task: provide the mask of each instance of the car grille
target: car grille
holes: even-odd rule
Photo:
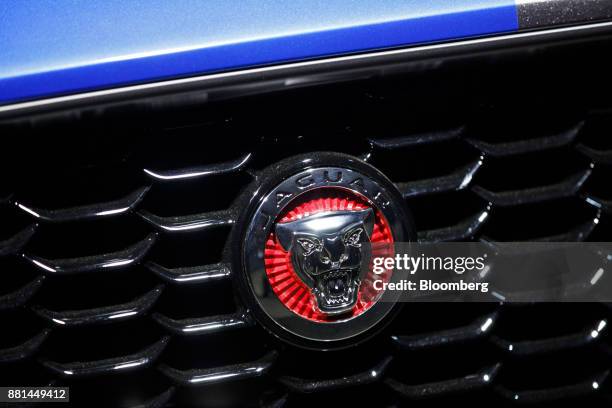
[[[354,348],[330,351],[302,350],[277,340],[251,318],[232,286],[231,254],[225,244],[240,211],[233,201],[264,167],[298,153],[333,150],[358,156],[384,172],[399,188],[413,214],[421,241],[483,240],[611,241],[612,115],[607,66],[596,58],[601,48],[592,45],[575,52],[572,62],[559,50],[518,56],[475,59],[474,64],[425,63],[415,72],[203,104],[198,100],[180,108],[163,108],[148,103],[119,109],[91,109],[72,114],[41,116],[4,123],[0,207],[0,385],[70,385],[73,405],[139,407],[186,406],[287,406],[349,404],[424,406],[465,400],[512,405],[578,397],[593,404],[610,400],[610,338],[606,332],[610,308],[601,304],[408,304],[385,330]]]

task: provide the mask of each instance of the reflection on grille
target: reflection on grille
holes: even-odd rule
[[[397,185],[414,215],[420,241],[483,240],[492,243],[512,240],[611,241],[612,111],[561,102],[553,78],[534,100],[517,106],[522,96],[512,92],[513,82],[500,87],[496,71],[461,71],[465,83],[457,83],[447,71],[416,81],[413,77],[372,81],[248,99],[164,114],[154,120],[141,111],[107,121],[113,112],[57,123],[7,124],[3,133],[20,135],[25,143],[15,152],[5,152],[0,207],[0,385],[70,385],[73,400],[87,406],[292,406],[341,402],[389,406],[419,399],[419,405],[463,398],[502,404],[531,403],[579,396],[598,402],[612,397],[608,376],[610,365],[609,309],[606,305],[416,304],[406,306],[388,328],[355,349],[331,351],[299,350],[277,341],[255,322],[232,289],[229,255],[223,247],[241,209],[231,204],[244,186],[254,181],[262,168],[292,154],[326,150],[341,151],[358,156],[380,169]],[[58,134],[59,129],[80,140],[43,142],[34,149],[26,144],[30,138]]]

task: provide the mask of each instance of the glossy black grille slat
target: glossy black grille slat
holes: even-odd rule
[[[116,322],[139,317],[148,311],[155,303],[162,293],[163,285],[158,285],[157,287],[140,297],[132,301],[123,304],[83,310],[54,311],[39,307],[35,307],[33,310],[42,317],[50,322],[50,323],[60,327],[81,326],[85,325]]]
[[[258,406],[261,408],[281,408],[285,407],[287,403],[289,398],[289,394],[284,394],[279,397],[271,401],[261,401],[260,405]]]
[[[599,224],[600,219],[599,215],[591,220],[588,221],[579,226],[564,233],[554,235],[545,237],[541,237],[534,239],[534,241],[553,242],[581,242],[586,240],[592,234],[595,229]]]
[[[126,196],[120,199],[108,202],[62,209],[50,210],[32,207],[19,202],[15,202],[18,208],[35,217],[36,219],[51,222],[57,222],[76,221],[121,214],[134,209],[143,198],[149,189],[147,185],[146,187],[139,188]]]
[[[7,362],[11,362],[24,359],[34,354],[43,344],[51,332],[51,329],[44,329],[21,344],[10,348],[0,349],[0,363]]]
[[[379,380],[383,377],[387,368],[392,361],[392,357],[387,357],[374,367],[364,372],[349,376],[339,378],[324,380],[310,380],[288,376],[284,376],[279,379],[280,382],[292,391],[300,393],[309,393],[325,391],[348,387],[352,387],[369,384]]]
[[[535,299],[543,300],[548,298],[552,301],[561,297],[565,299],[575,299],[584,298],[586,294],[597,286],[589,282],[597,275],[598,271],[592,271],[595,273],[585,276],[584,282],[577,282],[567,283],[561,287],[551,287],[543,289],[508,291],[496,288],[492,288],[489,292],[492,297],[500,301],[509,302],[529,302]],[[559,294],[554,294],[555,289]]]
[[[224,263],[213,264],[193,267],[171,268],[166,268],[153,262],[148,262],[144,265],[146,267],[160,277],[170,283],[179,284],[185,284],[203,282],[207,282],[225,279],[230,276],[231,272],[229,265]]]
[[[472,179],[482,164],[482,160],[478,160],[469,164],[448,175],[429,179],[410,182],[404,182],[396,183],[397,188],[405,198],[422,195],[452,191],[458,191],[468,187]]]
[[[196,214],[183,216],[165,217],[160,217],[142,209],[139,213],[144,219],[160,231],[177,232],[185,232],[201,230],[212,228],[232,225],[235,221],[232,212],[228,210],[217,211],[200,214]]]
[[[588,203],[598,208],[607,213],[611,213],[612,211],[612,199],[608,200],[589,196],[586,200]]]
[[[25,228],[6,240],[0,241],[0,256],[5,256],[10,254],[14,254],[21,250],[32,237],[36,231],[37,225],[33,224]]]
[[[509,400],[519,404],[534,404],[551,401],[556,401],[574,397],[597,393],[601,385],[608,377],[610,371],[606,371],[588,380],[577,384],[533,390],[510,390],[502,386],[496,386],[495,391],[500,395]]]
[[[258,377],[265,374],[269,371],[276,359],[278,354],[276,351],[271,351],[260,359],[251,362],[234,364],[226,366],[204,369],[179,370],[163,364],[159,367],[160,371],[179,385],[190,386],[195,386],[212,384],[239,380],[249,378]]]
[[[47,259],[31,254],[24,254],[25,258],[41,269],[49,273],[65,274],[98,271],[106,269],[119,268],[126,267],[132,264],[137,263],[144,257],[154,244],[157,238],[156,234],[152,233],[144,239],[130,247],[120,251],[100,255],[75,258],[55,259]]]
[[[385,379],[385,384],[404,398],[412,400],[438,397],[477,390],[491,386],[502,364],[496,364],[494,366],[484,369],[478,373],[448,380],[416,385],[408,385],[391,378]]]
[[[129,408],[161,408],[165,407],[174,395],[176,390],[175,387],[170,387],[160,394],[145,402],[144,403],[132,406]]]
[[[421,242],[435,242],[452,241],[467,240],[471,238],[479,232],[489,214],[489,209],[485,209],[485,210],[454,225],[446,227],[431,230],[419,231],[418,236],[418,240]]]
[[[139,352],[129,355],[101,360],[78,362],[62,363],[45,359],[41,359],[41,363],[50,370],[64,377],[84,377],[99,374],[107,374],[129,370],[141,369],[151,364],[157,359],[164,349],[169,341],[169,337],[164,337],[157,342]]]
[[[589,238],[598,227],[601,220],[601,214],[598,213],[591,219],[581,224],[562,233],[544,236],[529,237],[531,242],[580,242],[590,239]],[[482,242],[486,243],[493,248],[496,246],[496,239],[482,234],[479,239]]]
[[[566,131],[553,136],[546,136],[538,138],[501,143],[495,144],[475,139],[468,138],[467,141],[484,154],[496,157],[502,157],[511,155],[529,153],[561,147],[572,143],[576,138],[585,123],[583,122]]]
[[[598,164],[612,164],[612,150],[600,150],[596,149],[580,144],[577,147],[578,150],[589,158],[594,162]]]
[[[39,276],[34,279],[15,291],[0,296],[0,310],[20,307],[30,300],[35,293],[39,290],[44,280],[44,276]]]
[[[217,175],[229,173],[237,171],[244,167],[253,156],[249,153],[235,160],[226,162],[176,170],[160,171],[144,169],[144,172],[152,178],[161,181],[169,181],[191,179]]]
[[[494,192],[477,185],[472,187],[473,191],[484,199],[497,206],[505,206],[518,205],[546,201],[570,196],[578,192],[591,173],[590,169],[574,175],[558,183],[548,185],[544,186],[517,190]]]
[[[221,315],[199,318],[179,319],[181,320],[173,319],[158,313],[154,314],[153,317],[159,324],[174,334],[190,336],[193,335],[205,335],[220,332],[248,327],[254,325],[254,319],[246,312],[242,311],[233,314]]]
[[[524,340],[515,342],[507,340],[497,336],[492,336],[490,341],[502,350],[510,354],[518,356],[526,356],[535,354],[546,353],[575,348],[583,347],[593,342],[601,339],[605,332],[607,321],[601,320],[588,327],[583,331],[578,333],[550,338],[534,340]]]
[[[407,336],[392,336],[392,340],[397,347],[402,350],[415,351],[430,348],[476,340],[487,337],[498,321],[498,313],[493,313],[477,319],[471,324],[461,327],[429,333]]]
[[[374,147],[382,149],[400,149],[425,144],[440,142],[460,138],[464,131],[463,127],[443,131],[438,131],[426,133],[389,138],[374,139],[372,138],[368,139],[371,145]]]

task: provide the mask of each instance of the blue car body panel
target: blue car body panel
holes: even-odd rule
[[[30,2],[8,0],[0,3],[0,104],[120,86],[286,62],[295,61],[410,45],[514,31],[518,29],[517,9],[514,0],[384,0],[373,1],[333,0],[172,0],[105,0],[75,1],[41,0]]]

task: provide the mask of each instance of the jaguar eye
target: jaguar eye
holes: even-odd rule
[[[307,255],[311,254],[317,247],[317,243],[314,241],[309,239],[303,238],[299,238],[301,239],[297,239],[298,244],[301,246],[305,253]]]
[[[360,247],[361,245],[360,240],[363,230],[362,228],[358,228],[347,233],[344,240],[346,245],[348,245],[356,247]]]

